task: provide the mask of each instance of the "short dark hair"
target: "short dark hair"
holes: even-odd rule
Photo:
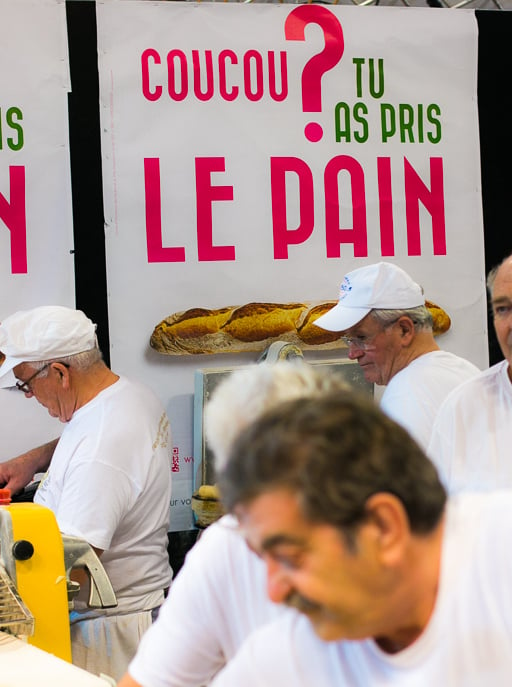
[[[264,414],[240,433],[233,444],[227,464],[219,476],[219,485],[226,508],[232,511],[236,505],[248,503],[266,492],[281,488],[289,489],[298,495],[304,517],[313,522],[328,523],[340,529],[349,540],[366,517],[366,501],[374,494],[384,492],[393,494],[401,501],[407,514],[411,531],[418,534],[430,533],[440,521],[446,501],[446,493],[434,466],[406,431],[382,413],[372,401],[352,391],[341,391],[318,398],[303,398],[282,403]]]

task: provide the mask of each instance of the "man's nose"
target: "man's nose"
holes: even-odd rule
[[[350,360],[354,360],[359,358],[364,354],[364,350],[358,346],[356,342],[351,342],[348,346],[348,357]]]
[[[281,564],[268,558],[266,562],[267,570],[267,594],[270,600],[276,603],[283,603],[293,589],[286,572]]]

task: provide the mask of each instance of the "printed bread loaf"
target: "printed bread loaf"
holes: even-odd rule
[[[315,320],[334,306],[335,300],[316,304],[296,303],[250,303],[239,306],[231,306],[218,309],[194,308],[172,314],[155,327],[150,340],[151,347],[161,353],[170,355],[232,353],[248,351],[263,351],[275,341],[285,341],[305,349],[333,349],[346,347],[339,332],[330,332],[314,325]],[[444,310],[430,301],[425,302],[434,317],[434,335],[444,333],[450,326],[450,318]]]

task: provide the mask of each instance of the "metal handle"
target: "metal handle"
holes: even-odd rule
[[[109,608],[117,606],[117,599],[109,578],[97,555],[91,546],[83,539],[66,535],[62,535],[62,540],[64,548],[64,558],[66,573],[68,579],[73,568],[84,568],[89,578],[90,588],[88,606],[92,608]]]

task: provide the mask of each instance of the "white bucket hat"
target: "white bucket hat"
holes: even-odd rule
[[[12,369],[23,362],[36,362],[70,356],[97,347],[96,326],[82,311],[60,306],[42,306],[35,309],[17,312],[2,321],[0,325],[0,351],[6,356],[0,367],[0,388],[13,387],[16,381]]]
[[[425,301],[422,288],[401,268],[393,264],[384,262],[374,264],[359,268],[346,274],[340,287],[339,302],[329,311],[315,320],[314,324],[329,331],[344,331],[351,328],[363,319],[373,309],[407,309],[423,305]]]

